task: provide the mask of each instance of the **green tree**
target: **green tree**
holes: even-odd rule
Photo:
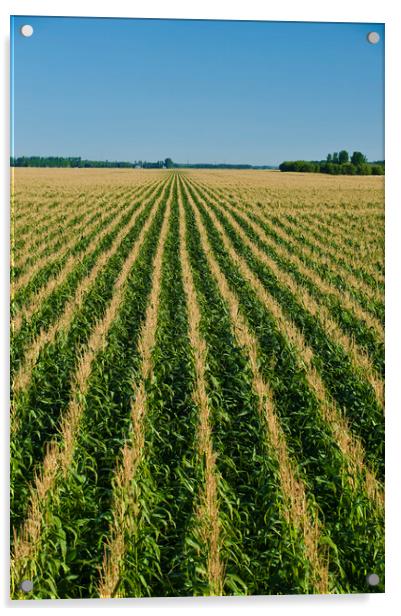
[[[349,159],[349,155],[347,151],[345,150],[341,150],[339,153],[338,159],[340,164],[343,164],[348,163]]]
[[[365,155],[358,151],[354,151],[352,155],[351,160],[352,164],[357,165],[355,166],[360,166],[367,162],[367,159]]]
[[[339,161],[338,154],[339,153],[335,152],[333,154],[332,161],[333,163],[337,163],[337,165]]]
[[[166,158],[164,162],[165,166],[165,167],[169,169],[174,167],[174,163],[172,159],[170,158]]]
[[[329,153],[326,158],[326,160],[328,163],[332,162],[332,157],[331,153]]]
[[[344,163],[341,168],[341,172],[342,174],[351,175],[355,175],[357,174],[357,170],[356,166],[349,162],[345,163]]]
[[[357,166],[359,176],[360,175],[371,175],[372,173],[372,166],[366,163]]]

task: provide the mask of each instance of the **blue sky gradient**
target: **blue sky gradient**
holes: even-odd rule
[[[158,160],[168,156],[179,162],[209,162],[277,164],[286,159],[322,159],[327,153],[342,149],[363,151],[371,161],[384,159],[384,26],[380,24],[339,24],[283,22],[261,22],[25,17],[18,16],[11,19],[13,155],[61,155],[103,160]],[[25,39],[18,31],[25,22],[34,26],[34,36]],[[378,31],[382,40],[375,46],[366,41],[367,32]]]

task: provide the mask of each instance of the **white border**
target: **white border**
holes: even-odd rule
[[[385,22],[389,16],[394,16],[394,10],[390,3],[385,0],[379,4],[376,0],[366,0],[352,3],[346,0],[340,0],[330,3],[322,3],[317,0],[304,0],[300,2],[286,0],[272,5],[262,0],[249,0],[243,3],[234,3],[227,0],[205,0],[199,3],[190,3],[183,0],[171,0],[167,2],[152,0],[140,3],[127,0],[116,0],[100,3],[93,0],[74,0],[53,2],[49,0],[20,0],[16,2],[4,2],[11,7],[11,14],[31,15],[122,17],[176,18],[209,19],[276,20],[295,21],[323,21],[344,22],[348,21],[365,22]]]
[[[1,446],[2,480],[1,537],[5,539],[1,553],[0,585],[2,607],[15,610],[57,608],[92,611],[101,609],[103,614],[112,613],[117,608],[135,609],[136,614],[164,612],[168,614],[183,610],[190,612],[207,608],[212,614],[222,611],[236,614],[248,610],[258,614],[295,614],[300,616],[341,610],[342,616],[377,615],[381,610],[385,615],[395,613],[401,574],[401,522],[400,471],[401,411],[398,374],[400,370],[398,362],[400,343],[400,279],[401,257],[400,253],[401,213],[400,185],[401,169],[401,132],[400,128],[401,88],[399,69],[401,54],[401,34],[400,3],[389,0],[364,0],[360,1],[340,0],[285,0],[272,4],[266,1],[249,0],[235,5],[232,0],[204,0],[200,3],[178,0],[137,2],[118,0],[100,3],[94,0],[60,0],[56,3],[49,0],[16,1],[4,0],[0,3],[2,56],[0,81],[2,93],[2,133],[5,137],[1,150],[2,190],[0,257],[1,326],[0,331],[1,367],[1,408],[4,413],[0,440]],[[261,597],[241,598],[97,600],[10,602],[8,596],[8,444],[6,428],[9,390],[7,369],[8,365],[8,324],[9,168],[9,18],[10,14],[31,15],[227,19],[253,19],[257,20],[363,22],[386,23],[386,290],[386,364],[387,451],[386,464],[386,595]]]

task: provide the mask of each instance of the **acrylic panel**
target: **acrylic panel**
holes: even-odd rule
[[[11,18],[11,288],[11,403],[10,438],[11,598],[20,599],[374,593],[384,588],[384,24],[26,17]]]

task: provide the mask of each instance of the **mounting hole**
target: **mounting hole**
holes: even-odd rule
[[[377,44],[380,40],[380,35],[376,32],[373,31],[368,33],[367,38],[368,42],[372,44]]]
[[[30,580],[23,580],[21,584],[20,585],[21,590],[26,593],[28,593],[32,591],[33,589],[33,582]]]
[[[367,582],[369,586],[376,586],[379,584],[380,580],[379,576],[377,574],[373,573],[367,576]]]
[[[34,31],[32,26],[30,24],[26,24],[22,26],[20,30],[21,34],[25,37],[31,37]]]

